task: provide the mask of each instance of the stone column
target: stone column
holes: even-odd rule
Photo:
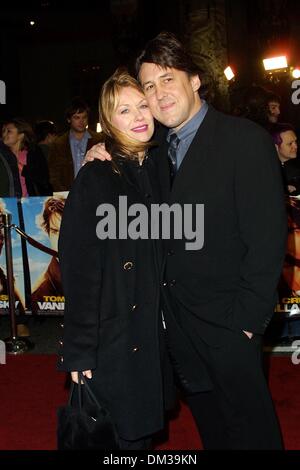
[[[228,66],[227,46],[226,17],[225,0],[187,0],[185,6],[186,12],[185,33],[186,45],[196,63],[203,72],[203,85],[209,85],[209,92],[210,100],[218,109],[229,110],[228,82],[224,74],[224,69]]]

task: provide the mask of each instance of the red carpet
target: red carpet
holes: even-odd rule
[[[56,442],[55,430],[56,426],[56,408],[67,400],[68,391],[64,389],[65,375],[56,371],[56,357],[45,355],[25,355],[16,357],[8,356],[8,363],[0,366],[0,450],[55,450]],[[293,365],[289,357],[271,357],[270,378],[270,385],[281,425],[286,449],[300,449],[300,366]],[[178,417],[170,422],[169,440],[160,445],[159,449],[177,449],[193,450],[201,447],[190,413],[186,406],[182,405]]]

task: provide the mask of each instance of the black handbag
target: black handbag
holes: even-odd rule
[[[74,398],[75,383],[72,382],[69,400],[67,405],[59,407],[57,411],[57,446],[58,450],[115,450],[119,449],[119,441],[116,429],[108,410],[99,403],[82,373],[78,373],[78,399],[75,407]]]

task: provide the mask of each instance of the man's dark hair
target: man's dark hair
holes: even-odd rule
[[[274,143],[279,146],[281,145],[283,141],[281,135],[283,133],[289,131],[293,131],[295,134],[295,129],[291,124],[287,123],[277,123],[272,126],[271,134],[274,142]]]
[[[52,121],[44,120],[45,121],[40,121],[36,123],[35,128],[35,132],[37,143],[38,143],[44,140],[50,134],[57,134],[57,129],[55,125]]]
[[[263,127],[267,128],[269,121],[268,122],[267,99],[267,95],[268,93],[266,89],[260,86],[251,86],[246,88],[243,95],[243,99],[241,111],[241,116],[255,122]]]
[[[272,102],[279,103],[280,105],[281,101],[281,98],[276,94],[272,92],[268,92],[266,98],[267,104],[271,103]]]
[[[143,63],[153,63],[163,68],[169,67],[170,68],[174,68],[185,72],[190,75],[199,75],[200,71],[197,65],[193,61],[191,57],[180,41],[176,37],[176,36],[169,32],[162,32],[153,39],[148,42],[143,50],[136,60],[135,66],[135,70],[137,77]]]
[[[85,112],[89,113],[89,107],[87,103],[80,97],[74,97],[65,112],[66,119],[70,119],[74,114],[79,113]]]

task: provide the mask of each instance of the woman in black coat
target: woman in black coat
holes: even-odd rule
[[[149,447],[151,435],[163,428],[165,407],[170,395],[171,373],[164,347],[164,334],[159,305],[159,284],[160,258],[153,240],[119,235],[120,231],[126,232],[135,217],[128,216],[128,224],[126,220],[127,211],[122,210],[120,204],[129,208],[138,203],[146,207],[155,200],[155,188],[150,186],[149,177],[154,169],[146,156],[154,129],[153,119],[139,84],[125,72],[118,71],[105,83],[100,98],[100,117],[107,147],[112,155],[112,161],[87,163],[80,171],[73,185],[65,206],[59,238],[59,255],[65,298],[64,336],[61,354],[60,370],[70,371],[74,382],[78,382],[78,371],[83,371],[100,402],[104,403],[110,412],[116,425],[123,449],[140,449]]]

